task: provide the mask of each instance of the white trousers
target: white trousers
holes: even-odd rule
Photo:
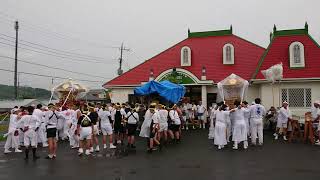
[[[255,144],[256,144],[256,140],[258,136],[259,139],[259,143],[262,144],[263,142],[263,123],[262,119],[252,119],[251,124],[252,122],[251,127],[251,135],[252,143]]]
[[[14,133],[9,133],[11,134],[8,134],[4,148],[7,150],[11,148],[17,149],[19,146],[19,136],[14,136]]]
[[[78,147],[79,145],[79,137],[75,132],[77,128],[77,125],[73,124],[69,130],[70,140],[69,138],[70,142],[70,146],[74,147]]]
[[[24,146],[27,147],[31,146],[33,147],[37,147],[37,133],[34,131],[36,130],[31,129],[27,130],[24,134]]]
[[[46,128],[44,123],[42,123],[39,128],[37,132],[37,135],[38,143],[47,144],[46,132]]]

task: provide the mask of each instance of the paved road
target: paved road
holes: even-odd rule
[[[60,145],[57,159],[52,161],[44,159],[46,152],[43,148],[40,152],[42,158],[35,162],[30,159],[28,163],[23,160],[23,154],[0,155],[0,180],[11,179],[53,180],[72,179],[100,179],[113,180],[117,179],[122,180],[156,180],[173,179],[194,180],[235,179],[274,180],[278,179],[303,180],[311,180],[320,178],[320,147],[297,143],[290,144],[282,142],[274,142],[271,138],[271,134],[266,134],[264,147],[251,147],[247,150],[234,151],[229,147],[223,151],[219,151],[214,148],[211,141],[207,140],[207,131],[197,130],[184,133],[184,138],[181,144],[169,146],[161,152],[156,152],[148,155],[145,151],[145,141],[140,140],[136,154],[130,154],[129,156],[120,158],[112,157],[106,157],[106,152],[102,152],[92,157],[85,157],[79,158],[76,152],[68,148],[66,143]]]

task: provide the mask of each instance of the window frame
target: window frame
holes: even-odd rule
[[[181,66],[191,66],[191,48],[187,46],[185,46],[181,48],[180,55]],[[188,55],[187,60],[188,58],[188,62],[186,64],[184,61],[184,51],[187,50]]]
[[[291,103],[292,105],[292,102],[290,102],[290,97],[289,90],[292,89],[303,89],[303,106],[292,106],[289,108],[310,108],[312,105],[312,88],[302,88],[296,87],[298,88],[281,88],[281,100],[282,102],[287,101],[289,103],[289,107]],[[308,104],[307,101],[307,90],[310,90],[310,101]],[[283,93],[285,93],[286,99],[283,98]],[[306,105],[309,104],[310,106]]]
[[[296,42],[292,42],[289,47],[289,56],[290,68],[304,68],[305,66],[305,59],[304,46],[301,42],[295,41]],[[294,58],[294,48],[297,44],[300,48],[300,63],[295,63]]]
[[[231,65],[235,64],[234,51],[234,46],[230,43],[228,43],[224,45],[223,48],[223,64],[227,65]],[[231,51],[230,57],[231,59],[230,63],[228,60],[227,62],[227,48],[230,47]]]

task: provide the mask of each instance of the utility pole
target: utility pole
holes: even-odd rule
[[[124,49],[126,51],[130,51],[130,49],[125,48],[122,42],[120,49],[120,53],[119,64],[119,68],[117,73],[119,74],[117,75],[121,75],[123,72],[122,68],[123,54]]]
[[[19,26],[18,21],[15,21],[15,26],[14,26],[16,33],[15,51],[15,60],[14,75],[14,91],[15,99],[19,98],[18,97],[18,93],[17,78],[17,68],[18,62],[17,58],[18,54],[18,32]]]

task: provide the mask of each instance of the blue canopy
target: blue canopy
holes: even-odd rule
[[[172,83],[169,81],[165,80],[165,81],[158,82],[154,81],[150,81],[140,87],[135,88],[134,90],[134,94],[137,95],[147,95],[155,93],[158,93],[160,96],[173,103],[176,103],[181,100],[182,96],[183,98],[185,93],[185,88],[184,86]]]

